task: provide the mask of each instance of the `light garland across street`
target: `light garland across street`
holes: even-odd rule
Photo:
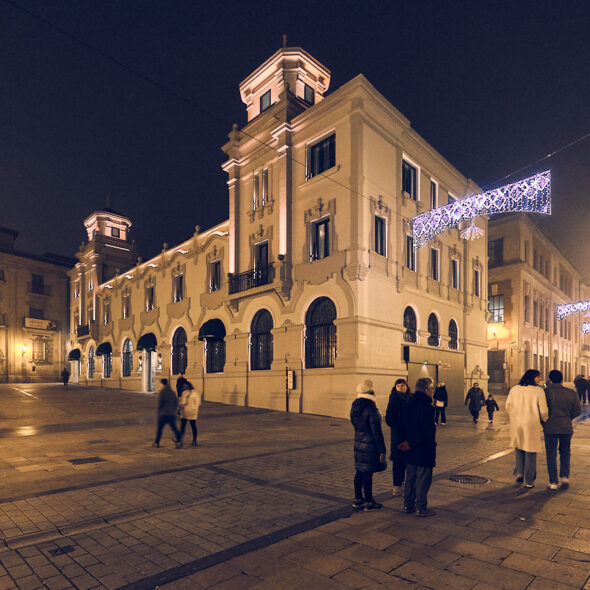
[[[581,301],[574,303],[569,303],[556,306],[556,316],[558,320],[562,320],[569,315],[590,310],[590,301]]]
[[[410,220],[413,236],[414,248],[419,248],[439,234],[443,233],[446,229],[457,226],[464,221],[473,220],[476,216],[515,212],[530,212],[551,215],[551,174],[548,170],[522,180],[488,191],[461,199],[452,203],[426,212],[415,217]],[[473,230],[464,232],[464,238],[471,239],[479,236],[479,232]]]

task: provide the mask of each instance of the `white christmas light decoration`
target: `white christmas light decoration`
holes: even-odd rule
[[[575,303],[570,303],[558,305],[556,309],[556,315],[557,319],[561,320],[570,315],[576,313],[590,310],[590,301],[580,301]]]
[[[590,322],[584,322],[583,324],[582,322],[581,329],[582,333],[585,334],[590,333]]]
[[[485,232],[480,228],[476,226],[473,219],[471,225],[463,230],[462,230],[460,234],[462,238],[466,240],[471,241],[481,238]]]
[[[473,220],[478,216],[514,212],[532,212],[550,215],[551,211],[551,174],[548,170],[517,182],[459,200],[447,205],[432,210],[412,218],[410,222],[414,241],[414,247],[419,248],[437,235],[449,228],[457,226],[464,221]],[[472,227],[465,229],[462,235],[466,239],[475,239],[484,233],[472,223]]]

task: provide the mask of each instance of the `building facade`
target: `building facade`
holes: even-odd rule
[[[68,297],[69,293],[67,272],[74,262],[63,257],[48,254],[39,256],[16,250],[13,246],[19,232],[5,228],[0,228],[0,382],[58,381],[61,372],[66,365],[66,348],[70,335]]]
[[[108,211],[98,212],[85,221],[90,240],[78,254],[79,263],[72,273],[71,343],[82,380],[127,388],[151,390],[157,377],[175,375],[182,369],[207,400],[334,416],[348,416],[357,381],[368,377],[374,381],[378,404],[384,408],[395,378],[406,377],[412,383],[423,374],[446,381],[452,401],[462,403],[465,391],[474,380],[487,380],[487,287],[486,240],[464,242],[455,228],[415,251],[408,221],[420,212],[477,192],[479,187],[462,175],[413,130],[409,122],[361,74],[329,95],[330,71],[301,48],[281,48],[239,85],[248,120],[243,128],[233,127],[223,148],[227,158],[222,167],[228,176],[229,219],[173,247],[166,246],[153,260],[134,262],[126,230],[131,222]],[[130,262],[112,276],[96,274],[114,251]],[[488,222],[483,217],[476,222],[485,230]],[[107,235],[118,222],[118,236]],[[103,242],[108,238],[112,246],[107,253]],[[93,216],[104,220],[100,228]],[[93,276],[92,291],[86,281]]]
[[[503,392],[516,384],[527,369],[538,369],[546,376],[551,369],[558,369],[563,373],[565,381],[571,382],[580,371],[587,375],[590,364],[588,357],[588,335],[584,338],[581,332],[582,314],[572,315],[560,321],[556,317],[556,307],[561,304],[582,300],[588,294],[580,274],[551,240],[534,222],[534,217],[522,213],[490,219],[488,227],[489,277],[488,367],[491,390]]]

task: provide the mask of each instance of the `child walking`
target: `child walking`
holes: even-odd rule
[[[485,403],[486,403],[488,416],[489,420],[489,424],[492,424],[493,422],[494,411],[499,411],[498,405],[496,401],[493,397],[491,393],[489,393]]]

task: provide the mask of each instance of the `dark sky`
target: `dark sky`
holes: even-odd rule
[[[19,230],[18,249],[73,255],[84,236],[82,221],[92,211],[104,207],[106,193],[112,193],[111,206],[132,218],[134,237],[144,258],[192,235],[196,223],[205,229],[227,218],[227,193],[221,148],[234,121],[242,127],[247,117],[237,84],[280,47],[283,33],[288,35],[289,45],[303,47],[332,70],[331,91],[361,73],[412,122],[412,126],[461,172],[484,187],[590,132],[590,4],[589,0],[429,1],[424,0],[256,2],[173,0],[0,0],[0,224]],[[590,137],[544,162],[508,179],[506,183],[550,166],[553,174],[553,215],[548,225],[566,254],[590,275],[589,237],[590,207]],[[169,93],[145,81],[130,69],[158,82]],[[55,29],[21,10],[19,6],[54,24]],[[124,67],[89,48],[89,44],[128,67]],[[77,42],[58,28],[84,41]]]

